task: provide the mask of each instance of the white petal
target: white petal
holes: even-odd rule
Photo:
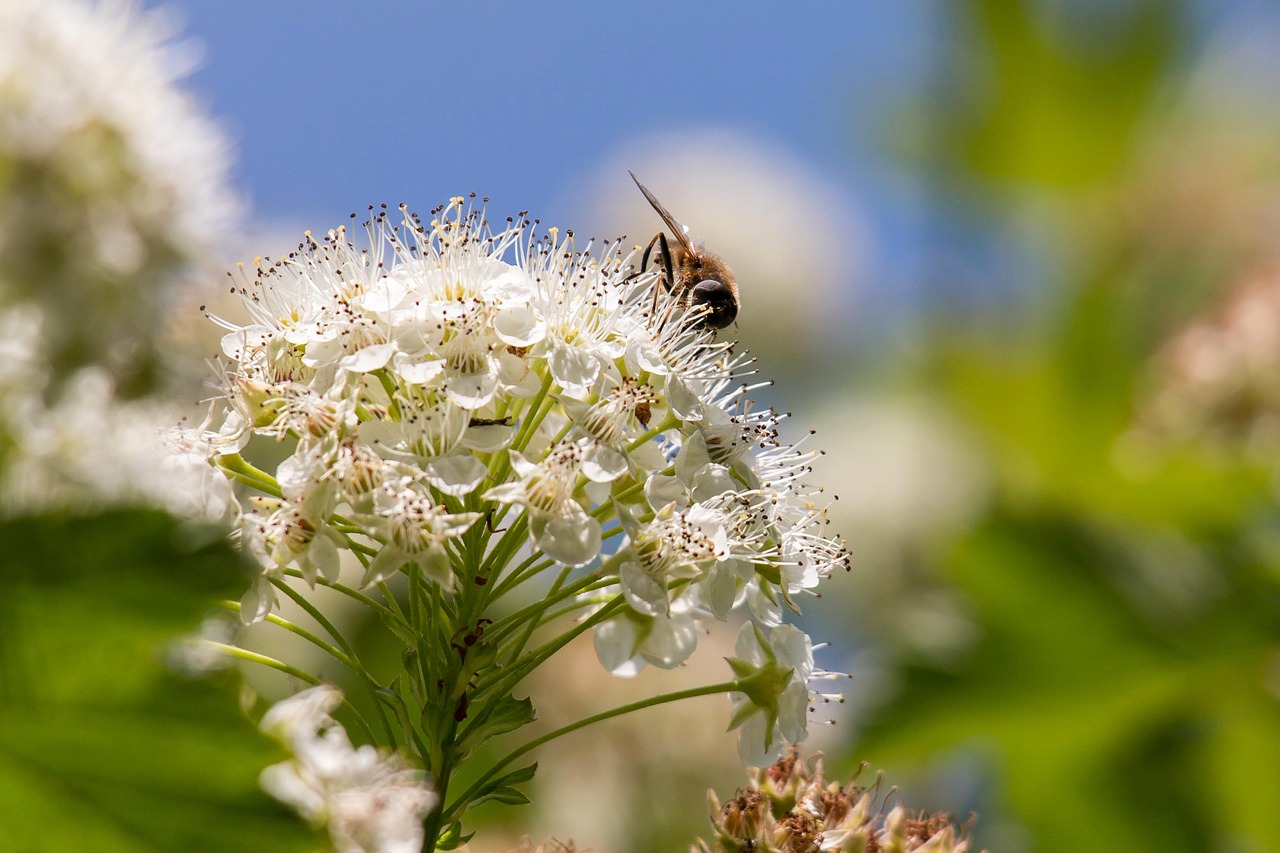
[[[494,424],[479,426],[470,426],[464,436],[462,442],[462,446],[480,453],[491,453],[505,448],[514,436],[515,430],[514,425]]]
[[[701,586],[702,596],[707,606],[716,617],[722,621],[727,620],[735,602],[737,591],[737,578],[732,566],[722,563],[716,563],[711,568]]]
[[[339,366],[346,370],[356,373],[365,373],[381,369],[386,365],[395,351],[395,345],[391,343],[369,345],[339,360]]]
[[[323,818],[326,808],[325,798],[316,788],[304,781],[298,771],[298,765],[291,761],[268,766],[259,773],[259,784],[266,793],[297,811],[307,821],[317,821]]]
[[[365,587],[385,580],[399,570],[407,561],[405,553],[397,548],[385,544],[370,563],[361,582],[361,587]]]
[[[761,624],[767,626],[775,626],[781,624],[781,605],[775,596],[766,593],[761,583],[752,583],[747,588],[747,603],[755,619]]]
[[[588,352],[581,349],[565,346],[556,346],[546,359],[552,375],[568,396],[580,399],[586,398],[600,371],[600,362]]]
[[[241,600],[240,617],[242,622],[247,625],[255,624],[262,621],[272,609],[275,602],[275,591],[273,587],[265,576],[258,576],[242,596]]]
[[[398,271],[381,277],[367,284],[363,293],[355,300],[356,304],[373,313],[387,312],[398,307],[404,300],[410,291],[410,285]]]
[[[315,481],[314,477],[322,472],[317,469],[315,457],[307,453],[305,447],[299,447],[295,453],[282,461],[277,468],[276,476],[282,492],[287,498],[294,498],[307,491]]]
[[[807,738],[807,714],[809,695],[806,685],[799,681],[792,681],[778,699],[778,723],[785,738],[795,744]]]
[[[603,445],[597,445],[587,456],[583,461],[581,471],[588,479],[596,483],[611,483],[627,473],[629,467],[626,457],[621,453]]]
[[[702,469],[711,462],[703,434],[696,430],[686,438],[677,455],[674,464],[676,475],[687,485],[692,487]]]
[[[601,545],[601,527],[597,520],[583,513],[556,517],[541,522],[536,516],[533,523],[536,544],[546,555],[568,567],[580,567],[590,562],[598,555]]]
[[[605,669],[616,675],[631,677],[639,671],[638,663],[643,664],[643,659],[636,654],[638,635],[637,625],[630,618],[621,617],[611,619],[598,625],[595,630],[593,640],[598,658]]]
[[[626,362],[631,373],[647,372],[656,376],[666,375],[669,369],[663,360],[660,351],[647,337],[646,340],[629,342],[626,354]]]
[[[740,727],[738,745],[740,758],[745,765],[760,768],[767,767],[777,758],[782,745],[768,722],[764,713],[757,713],[750,716]]]
[[[321,684],[300,691],[274,704],[264,714],[258,725],[261,730],[283,741],[294,742],[313,738],[317,730],[331,721],[329,714],[341,704],[343,695],[340,689],[328,684]]]
[[[492,487],[481,494],[483,500],[500,502],[506,504],[518,504],[527,498],[523,484],[515,481]]]
[[[537,465],[527,459],[518,451],[510,449],[509,454],[512,467],[518,477],[524,480],[537,469]]]
[[[629,561],[622,564],[619,570],[619,577],[627,603],[638,613],[648,616],[665,615],[669,609],[668,591],[665,586],[646,573],[636,562]]]
[[[528,398],[535,396],[541,391],[542,381],[538,374],[530,368],[530,361],[506,351],[498,353],[500,367],[499,374],[505,393],[513,397]]]
[[[488,300],[501,300],[505,302],[528,302],[536,292],[535,285],[529,275],[522,268],[493,259],[485,259],[480,273],[483,281],[481,291],[484,298]]]
[[[453,575],[452,568],[447,551],[442,547],[433,547],[417,559],[418,564],[422,567],[425,577],[434,581],[446,590],[453,590]]]
[[[589,480],[582,487],[583,493],[590,505],[598,505],[610,500],[612,490],[612,486],[610,482],[597,482]]]
[[[667,404],[683,421],[699,421],[703,419],[703,406],[701,401],[691,388],[681,379],[674,374],[667,377],[665,387]]]
[[[656,440],[646,442],[633,450],[629,451],[630,458],[637,467],[648,470],[661,470],[667,466],[667,461],[660,446]]]
[[[444,387],[447,399],[458,407],[470,411],[480,408],[492,400],[498,388],[498,377],[496,371],[473,374],[447,374],[447,383]]]
[[[488,473],[487,466],[470,453],[440,457],[433,460],[426,465],[426,476],[429,483],[445,494],[456,496],[463,496],[473,491]]]
[[[654,474],[647,479],[644,490],[646,499],[650,507],[656,510],[669,504],[674,504],[677,508],[682,509],[687,506],[688,498],[684,485],[680,480],[673,476],[660,474]]]
[[[733,477],[729,469],[722,465],[712,463],[703,466],[694,477],[693,484],[693,490],[694,500],[704,501],[729,491],[736,491],[741,487]]]
[[[493,321],[494,332],[502,342],[514,347],[529,347],[545,338],[545,324],[525,305],[504,305],[497,313]]]
[[[642,643],[642,653],[645,659],[657,666],[668,669],[676,667],[685,662],[697,647],[697,630],[692,620],[688,618],[675,619],[663,617],[655,618],[650,631]]]
[[[272,331],[265,326],[255,325],[228,333],[221,338],[221,349],[226,356],[235,360],[242,360],[248,350],[264,346],[272,335]]]
[[[416,360],[412,357],[402,352],[396,352],[392,360],[393,371],[408,384],[422,385],[430,383],[443,373],[445,366],[444,359]]]
[[[434,521],[434,531],[437,535],[449,538],[458,536],[466,532],[483,514],[476,512],[466,512],[439,517]]]
[[[734,650],[735,656],[750,663],[754,666],[760,666],[767,659],[764,650],[760,644],[756,626],[751,621],[743,624],[735,640]]]
[[[340,559],[338,547],[332,538],[321,531],[312,541],[307,553],[309,558],[321,576],[327,581],[332,583],[337,580],[340,573]]]
[[[794,625],[784,624],[774,628],[770,635],[770,643],[781,665],[795,669],[797,680],[806,681],[812,673],[813,668],[812,645],[809,636]]]

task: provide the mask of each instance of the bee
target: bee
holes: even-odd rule
[[[662,277],[661,282],[665,291],[674,295],[678,305],[686,309],[697,308],[700,312],[697,322],[712,329],[721,329],[731,324],[737,316],[740,305],[738,289],[731,270],[721,258],[691,241],[685,230],[630,170],[634,182],[677,241],[674,246],[669,243],[665,232],[660,231],[650,240],[642,255],[640,273],[647,271],[653,249],[657,246]],[[657,292],[655,288],[654,303],[656,309]]]

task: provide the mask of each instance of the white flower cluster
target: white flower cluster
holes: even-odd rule
[[[130,392],[147,390],[153,364],[147,353],[164,301],[159,289],[172,281],[184,263],[200,260],[211,236],[223,232],[237,204],[225,183],[227,157],[221,134],[173,83],[181,73],[165,20],[125,2],[65,0],[8,0],[0,3],[0,515],[65,508],[92,509],[115,503],[147,503],[184,515],[222,516],[234,498],[224,480],[211,476],[206,454],[189,452],[200,435],[183,438],[177,455],[165,448],[161,432],[178,417],[151,402],[120,400],[120,380],[131,382]]]
[[[170,442],[165,442],[166,426],[178,420],[167,407],[147,400],[123,401],[116,399],[112,378],[98,368],[84,368],[67,379],[55,403],[47,400],[49,366],[43,361],[40,319],[36,309],[0,310],[0,449],[0,516],[70,509],[89,511],[112,505],[151,505],[183,517],[207,520],[226,520],[236,500],[227,480],[208,466],[198,433],[169,430]]]
[[[600,659],[609,670],[626,675],[647,664],[676,667],[695,650],[700,619],[726,620],[740,607],[766,627],[780,624],[783,607],[847,561],[844,546],[826,534],[825,499],[803,481],[813,454],[779,443],[775,413],[753,407],[741,378],[748,362],[698,323],[698,309],[681,310],[657,287],[655,274],[634,275],[630,256],[614,243],[600,257],[573,249],[572,233],[537,236],[523,217],[495,231],[472,204],[457,197],[426,220],[373,209],[363,244],[343,227],[235,280],[251,318],[246,324],[224,320],[225,396],[210,441],[221,448],[223,469],[240,470],[239,452],[257,434],[285,443],[288,455],[274,470],[241,477],[269,492],[242,515],[242,538],[263,566],[263,576],[242,603],[246,620],[260,619],[274,606],[274,580],[294,565],[308,581],[336,579],[343,548],[362,560],[364,585],[379,583],[411,564],[445,590],[492,581],[516,561],[492,565],[491,555],[515,556],[514,540],[529,548],[524,570],[591,567],[600,582],[576,601],[584,610],[612,607],[594,634]],[[463,539],[476,525],[485,529],[481,560]]]
[[[342,701],[342,693],[334,687],[323,685],[300,692],[272,706],[262,718],[260,728],[283,742],[292,751],[292,759],[266,768],[261,775],[262,788],[317,826],[327,826],[337,853],[419,853],[424,841],[423,819],[439,798],[420,771],[406,768],[394,754],[383,754],[371,745],[353,747],[345,730],[329,715]]]
[[[169,45],[171,26],[161,14],[139,12],[132,2],[70,0],[6,0],[0,4],[0,304],[21,302],[41,307],[51,359],[58,372],[87,363],[108,364],[117,373],[137,368],[142,344],[153,335],[162,301],[159,292],[185,262],[201,259],[214,235],[224,234],[239,205],[225,183],[229,153],[222,134],[173,83],[185,72],[179,52]]]

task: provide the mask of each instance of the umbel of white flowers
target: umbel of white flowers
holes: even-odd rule
[[[784,610],[848,560],[844,545],[827,534],[826,498],[803,481],[814,454],[778,441],[778,415],[749,401],[748,359],[698,323],[698,310],[675,306],[653,273],[635,274],[632,255],[615,242],[598,254],[575,250],[572,232],[538,235],[524,215],[494,229],[473,202],[458,197],[426,218],[371,208],[363,239],[342,227],[306,241],[289,256],[232,275],[249,321],[214,318],[224,328],[222,389],[204,433],[210,459],[228,476],[259,490],[240,513],[239,536],[262,570],[240,607],[248,623],[271,614],[287,576],[338,586],[342,551],[360,568],[353,587],[392,598],[398,577],[433,588],[439,611],[405,615],[409,621],[492,613],[499,599],[527,581],[539,590],[529,630],[556,617],[577,617],[593,626],[597,655],[607,670],[627,676],[647,665],[675,668],[693,653],[703,624],[729,620],[736,610],[773,633],[769,637],[749,625],[740,642],[734,673],[753,688],[737,695],[736,724],[762,717],[741,729],[743,759],[761,765],[788,739],[803,738],[808,679],[815,676],[808,637],[792,627],[780,633]],[[256,436],[282,443],[288,455],[271,472],[250,465]],[[474,641],[481,622],[450,624],[450,633],[466,628]]]

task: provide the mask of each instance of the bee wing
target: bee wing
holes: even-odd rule
[[[639,180],[634,173],[628,170],[631,177],[646,199],[662,219],[668,228],[687,253],[694,255],[698,253],[688,238],[686,230],[665,208],[657,199]]]

